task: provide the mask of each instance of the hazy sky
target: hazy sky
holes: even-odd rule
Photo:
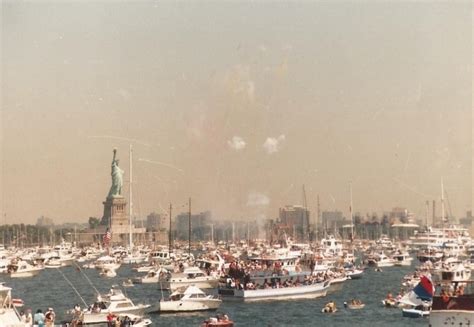
[[[308,207],[314,212],[318,193],[322,209],[339,209],[347,213],[349,205],[349,180],[353,181],[355,211],[381,212],[401,205],[424,217],[426,200],[440,199],[442,177],[453,214],[461,217],[472,205],[472,10],[471,1],[449,3],[349,2],[194,2],[178,3],[161,1],[132,3],[105,1],[50,2],[2,1],[2,93],[1,114],[2,212],[7,213],[7,222],[34,222],[42,214],[59,222],[86,221],[89,216],[102,216],[103,202],[110,186],[110,165],[114,146],[129,180],[128,148],[132,138],[134,147],[134,199],[136,213],[143,216],[152,211],[163,212],[171,201],[177,208],[192,197],[195,211],[209,209],[220,218],[277,217],[279,206],[302,203],[302,184],[306,185]]]

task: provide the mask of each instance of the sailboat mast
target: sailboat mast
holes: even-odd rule
[[[352,182],[350,182],[350,209],[351,227],[351,242],[353,241],[354,237],[354,228],[353,211],[353,201],[352,186]]]
[[[130,152],[129,156],[130,162],[129,167],[130,165],[130,173],[129,194],[129,248],[131,252],[133,245],[132,222],[133,212],[132,191],[133,178],[132,171],[133,152],[132,147],[130,143]]]
[[[171,253],[172,239],[172,205],[170,202],[169,213],[169,249],[168,253],[170,254]]]
[[[211,224],[211,244],[214,245],[214,224]]]
[[[444,226],[445,218],[445,212],[444,195],[444,186],[443,179],[441,179],[441,210],[442,212],[441,221]]]
[[[191,251],[191,198],[189,198],[189,204],[188,221],[188,253],[190,257]]]
[[[307,213],[307,200],[306,195],[305,186],[304,183],[302,187],[303,197],[303,221],[303,232],[302,239],[303,243],[305,241],[305,237],[309,234],[309,223]],[[309,241],[309,236],[308,239]]]

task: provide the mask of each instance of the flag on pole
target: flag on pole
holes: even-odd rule
[[[109,228],[107,228],[107,230],[103,237],[103,243],[107,245],[108,245],[111,240],[112,236],[111,232]]]

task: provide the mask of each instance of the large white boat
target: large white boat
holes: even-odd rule
[[[18,261],[20,262],[10,264],[8,267],[8,271],[7,271],[11,278],[25,278],[37,276],[44,268],[42,267],[34,266],[25,261]]]
[[[395,266],[410,266],[412,263],[413,259],[408,252],[400,252],[392,256],[393,261]]]
[[[172,293],[168,299],[162,298],[153,311],[164,312],[184,312],[197,311],[214,310],[218,309],[222,302],[222,300],[214,296],[205,294],[202,290],[194,286],[189,286],[184,292],[179,290]]]
[[[217,287],[219,282],[219,277],[216,275],[209,275],[204,272],[200,269],[196,267],[190,267],[185,269],[183,273],[177,273],[167,277],[159,280],[159,285],[161,289],[169,289],[173,291],[181,287],[185,287],[193,285],[202,289],[208,289]]]
[[[218,293],[225,298],[228,298],[246,301],[256,301],[277,300],[300,299],[312,299],[326,296],[328,290],[330,286],[330,282],[325,280],[324,282],[288,287],[254,289],[219,288]]]
[[[101,269],[117,270],[121,265],[120,259],[106,255],[101,257],[96,260],[95,264],[95,268],[98,269],[103,270]]]
[[[378,267],[390,267],[394,266],[395,262],[394,260],[390,258],[382,252],[373,256],[368,259],[368,263],[371,265],[374,265]]]
[[[471,278],[471,271],[470,267],[466,267],[463,263],[458,263],[455,265],[441,270],[441,280],[445,282],[462,282],[469,281]]]
[[[159,282],[159,278],[165,274],[167,274],[167,270],[166,270],[162,268],[154,268],[149,270],[145,276],[134,278],[133,281],[134,284],[155,284]]]
[[[13,304],[11,292],[12,288],[6,287],[4,283],[0,283],[0,326],[26,327],[27,326],[25,322],[22,322],[18,313],[18,312]]]
[[[470,241],[469,233],[468,233],[467,229],[454,226],[450,226],[443,228],[434,228],[430,227],[427,231],[415,234],[411,239],[410,237],[411,245],[416,248],[441,248],[445,243],[456,242],[460,244],[464,244]]]
[[[125,296],[121,290],[117,288],[112,288],[110,292],[103,296],[98,296],[97,301],[92,306],[81,313],[79,319],[83,325],[107,323],[107,315],[112,314],[116,315],[129,314],[136,315],[141,317],[145,314],[145,310],[151,306],[149,305],[141,304],[135,305],[132,300]]]
[[[72,265],[75,259],[70,255],[66,254],[61,254],[61,252],[51,252],[45,257],[44,264],[45,268],[58,268]]]
[[[344,275],[340,276],[337,276],[330,279],[330,288],[328,291],[329,293],[333,293],[339,291],[343,288],[344,282],[347,281],[348,278]]]
[[[334,237],[334,236],[330,235],[329,237],[322,239],[320,244],[325,255],[338,256],[342,256],[343,246],[342,247],[342,242]]]
[[[454,282],[454,287],[463,287],[461,292],[455,292],[455,295],[450,295],[444,292],[433,297],[433,302],[429,322],[429,327],[460,326],[472,326],[474,323],[474,281],[465,281],[462,286]]]

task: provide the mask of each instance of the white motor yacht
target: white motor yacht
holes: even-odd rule
[[[377,267],[390,267],[394,266],[395,262],[395,261],[387,256],[382,252],[383,253],[381,253],[375,257]]]
[[[144,315],[146,309],[150,308],[150,305],[141,304],[135,305],[132,300],[125,296],[121,290],[115,287],[113,287],[109,293],[103,296],[98,296],[97,301],[89,308],[82,312],[79,318],[83,325],[94,324],[107,323],[107,315],[110,313],[114,315],[120,315],[129,314],[141,317]]]
[[[160,280],[159,284],[162,289],[169,289],[173,291],[181,287],[185,287],[193,285],[202,289],[217,288],[219,281],[219,277],[216,275],[208,275],[200,269],[196,267],[190,267],[185,269],[183,273],[177,273],[165,278]]]
[[[95,268],[101,270],[105,268],[105,269],[116,270],[120,268],[121,264],[120,260],[117,258],[109,256],[106,255],[101,257],[96,260],[95,264]]]
[[[395,266],[410,266],[412,263],[413,259],[410,255],[410,254],[406,252],[404,252],[400,253],[394,254],[392,258]]]
[[[151,283],[155,284],[159,282],[160,275],[161,276],[163,276],[169,272],[163,268],[157,268],[149,270],[145,276],[139,277],[133,279],[133,283],[138,284],[151,284]]]
[[[185,291],[177,290],[171,294],[169,298],[166,299],[162,298],[154,311],[163,312],[184,312],[197,311],[214,310],[218,309],[222,302],[222,300],[214,296],[205,294],[199,287],[192,286],[188,286]]]
[[[61,252],[52,252],[45,258],[44,263],[45,268],[58,268],[72,265],[75,259],[71,255],[65,254],[67,255],[61,254],[59,253]]]
[[[11,278],[25,278],[37,276],[44,268],[42,267],[34,266],[25,261],[18,261],[20,262],[10,264],[8,267],[8,271],[7,271]]]

